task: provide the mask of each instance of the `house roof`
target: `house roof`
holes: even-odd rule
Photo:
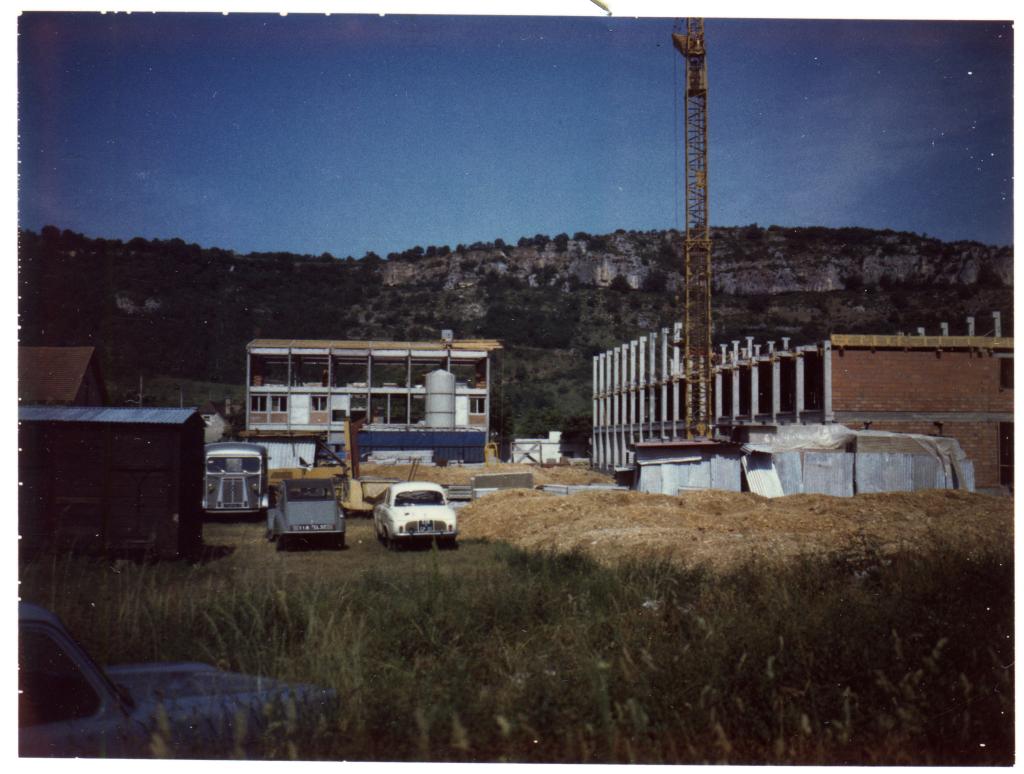
[[[95,355],[95,348],[90,346],[76,347],[19,347],[18,359],[19,377],[19,398],[26,403],[70,403],[74,401]]]
[[[219,415],[224,416],[223,404],[212,401],[208,401],[199,407],[198,412],[201,415]]]

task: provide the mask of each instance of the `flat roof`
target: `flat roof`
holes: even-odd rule
[[[503,345],[499,340],[489,339],[457,339],[450,342],[439,340],[424,342],[372,340],[320,340],[256,339],[248,343],[248,348],[339,349],[381,349],[456,350],[482,350],[489,351],[502,349]]]
[[[1013,349],[1013,337],[971,336],[871,335],[843,334],[832,334],[830,340],[834,348],[886,348],[909,349]]]

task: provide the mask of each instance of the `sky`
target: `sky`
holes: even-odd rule
[[[227,249],[359,256],[423,247],[548,234],[681,227],[682,59],[671,46],[672,18],[318,14],[116,14],[27,12],[18,18],[19,226],[35,231],[48,224],[102,238],[174,238]],[[1013,236],[1013,73],[1011,24],[996,22],[707,19],[710,219],[711,225],[854,226],[912,231],[946,239],[1011,245]]]

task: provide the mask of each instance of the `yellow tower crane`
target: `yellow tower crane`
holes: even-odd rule
[[[712,377],[711,267],[712,246],[708,218],[707,92],[708,88],[703,18],[687,18],[685,34],[672,32],[674,46],[685,59],[685,203],[686,223],[684,247],[684,286],[683,363],[684,417],[687,438],[707,437],[711,431]]]

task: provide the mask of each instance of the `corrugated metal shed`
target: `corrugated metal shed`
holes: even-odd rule
[[[296,468],[305,467],[313,464],[316,448],[316,443],[314,439],[270,440],[261,440],[260,444],[267,449],[269,469]]]
[[[849,497],[854,495],[854,455],[840,452],[809,452],[804,452],[803,467],[805,493]]]
[[[910,491],[914,490],[914,457],[919,456],[903,453],[879,453],[870,452],[855,454],[855,485],[858,493],[872,493]],[[930,488],[935,486],[933,481]]]
[[[19,421],[64,422],[127,424],[158,424],[177,425],[184,424],[191,416],[196,415],[196,408],[174,408],[154,407],[150,408],[116,407],[44,406],[29,406],[19,406]]]

